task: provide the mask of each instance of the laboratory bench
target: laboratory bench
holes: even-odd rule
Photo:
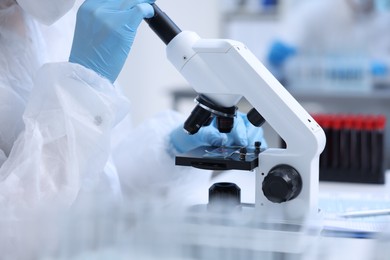
[[[336,229],[332,230],[327,220],[319,218],[317,223],[305,223],[297,229],[281,228],[277,224],[268,226],[268,222],[256,219],[252,222],[253,218],[248,222],[246,216],[253,216],[253,214],[245,215],[245,209],[237,211],[239,218],[235,218],[231,221],[226,212],[219,215],[207,210],[210,214],[191,215],[190,221],[164,221],[162,225],[146,221],[140,235],[148,238],[147,242],[151,243],[149,239],[155,239],[162,235],[163,241],[157,241],[157,247],[153,247],[154,252],[162,251],[158,259],[172,259],[160,257],[171,251],[177,253],[181,256],[173,259],[197,259],[249,260],[253,259],[272,260],[343,260],[347,259],[362,260],[385,260],[390,254],[390,243],[384,232],[366,232],[361,229],[351,230],[351,226],[334,225]],[[324,182],[320,182],[319,188],[320,192],[320,207],[327,206],[335,200],[356,203],[351,206],[359,202],[361,207],[368,207],[364,203],[380,198],[390,206],[389,181],[384,184],[355,184]],[[241,202],[253,205],[255,194],[255,172],[231,170],[214,174],[213,182],[235,182],[241,189]],[[208,203],[207,196],[209,191],[202,191],[198,201],[202,207]],[[353,225],[361,225],[368,222],[354,222]],[[260,223],[255,225],[246,225],[249,223]],[[324,204],[324,200],[328,200],[328,205]],[[385,176],[390,176],[389,170]],[[164,219],[162,215],[157,219]],[[288,226],[283,223],[281,226]],[[188,258],[183,256],[188,254]],[[349,229],[340,229],[345,227]]]
[[[389,259],[385,257],[390,256],[390,240],[386,232],[390,233],[390,215],[367,217],[369,218],[344,219],[332,218],[333,214],[338,214],[344,211],[354,211],[383,208],[390,209],[390,170],[386,170],[386,179],[385,184],[340,183],[336,182],[320,181],[319,186],[319,203],[320,211],[326,211],[322,224],[324,229],[319,237],[313,238],[318,240],[314,243],[309,244],[307,250],[314,250],[315,258],[303,258],[306,259],[337,260],[353,259],[358,260],[377,259]],[[255,202],[255,176],[254,172],[237,171],[236,170],[222,172],[216,174],[213,182],[235,182],[241,189],[241,194],[242,202],[252,204]],[[283,257],[269,259],[303,259],[299,257],[293,258],[289,258],[288,254]]]
[[[311,229],[302,229],[302,232],[284,232],[279,230],[254,228],[245,226],[245,219],[236,222],[239,226],[232,226],[228,224],[215,221],[204,224],[200,218],[183,218],[183,212],[177,210],[175,205],[159,210],[147,206],[155,206],[155,201],[140,205],[135,201],[131,201],[123,210],[119,210],[110,203],[110,207],[98,207],[105,203],[98,198],[98,202],[91,207],[82,208],[86,210],[70,215],[70,219],[61,219],[61,230],[54,226],[58,222],[38,220],[49,233],[44,239],[52,239],[59,235],[59,240],[48,241],[35,238],[41,234],[40,225],[29,227],[26,232],[23,225],[21,230],[30,236],[21,236],[30,239],[32,244],[23,244],[20,248],[27,250],[28,246],[43,245],[45,257],[48,248],[57,249],[58,244],[60,250],[52,252],[57,253],[62,257],[52,258],[48,257],[35,259],[154,259],[184,260],[188,259],[219,260],[341,260],[349,259],[360,260],[388,260],[390,245],[386,237],[362,237],[359,232],[331,233],[321,234],[321,226],[313,233]],[[324,199],[331,199],[366,202],[380,197],[384,202],[389,201],[390,170],[386,172],[386,184],[362,184],[323,182],[319,182],[320,200],[320,206]],[[233,170],[216,173],[213,178],[212,182],[235,182],[241,189],[241,199],[243,203],[254,203],[255,191],[255,172]],[[198,203],[207,203],[208,190],[199,191]],[[288,246],[286,251],[280,248],[284,245]],[[298,246],[295,251],[294,245]],[[20,225],[19,221],[15,224]]]

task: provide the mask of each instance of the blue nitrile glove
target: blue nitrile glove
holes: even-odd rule
[[[263,136],[263,132],[262,128],[253,126],[248,120],[246,114],[238,112],[234,122],[233,130],[229,134],[219,132],[216,126],[215,119],[209,126],[201,127],[197,134],[191,135],[185,133],[182,126],[180,126],[171,132],[170,137],[171,144],[176,151],[180,153],[187,152],[200,146],[204,146],[208,145],[215,146],[243,146],[254,145],[255,141],[261,141],[261,147],[266,148],[266,142]]]
[[[78,10],[74,38],[69,61],[80,64],[88,68],[93,70],[113,82],[115,81],[123,66],[133,43],[137,29],[143,18],[149,18],[154,15],[154,11],[151,5],[155,0],[86,0]]]
[[[294,47],[287,44],[281,41],[277,40],[272,43],[267,57],[268,63],[272,65],[273,66],[278,67],[284,64],[287,59],[292,56],[296,54],[297,50]]]
[[[380,77],[386,77],[389,73],[389,68],[387,63],[383,61],[379,60],[373,60],[370,65],[370,71],[373,76]]]

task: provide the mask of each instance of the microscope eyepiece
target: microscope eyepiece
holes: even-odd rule
[[[218,130],[222,133],[228,133],[232,130],[234,123],[234,119],[237,108],[236,106],[228,107],[223,107],[216,104],[203,95],[199,95],[196,99],[198,103],[184,124],[184,130],[189,134],[194,134],[198,132],[201,127],[210,124],[215,115],[217,121],[216,122]],[[149,25],[152,30],[158,35],[163,42],[167,45],[171,42],[171,40],[181,33],[181,29],[155,4],[152,4],[154,11],[154,17],[144,19]]]
[[[154,16],[150,18],[145,18],[144,20],[148,23],[150,27],[159,37],[167,46],[171,40],[181,32],[181,29],[162,11],[156,4],[152,4],[152,6],[154,10]]]

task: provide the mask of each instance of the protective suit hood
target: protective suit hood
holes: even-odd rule
[[[59,19],[69,11],[75,4],[75,0],[15,0],[23,9],[37,20],[42,23],[47,25],[51,25]]]

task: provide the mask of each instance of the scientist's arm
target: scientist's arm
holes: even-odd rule
[[[114,82],[119,74],[124,64],[134,40],[137,28],[143,19],[153,16],[154,12],[151,4],[155,0],[113,0],[109,1],[93,0],[86,0],[80,8],[77,15],[77,20],[72,48],[69,61],[73,63],[77,63],[85,67]]]
[[[152,7],[148,12],[148,1],[134,1],[114,0],[108,1],[86,0],[79,10],[75,35],[69,62],[45,64],[37,73],[29,100],[23,118],[26,127],[15,143],[7,160],[0,169],[0,206],[6,204],[15,207],[20,204],[30,206],[51,201],[58,205],[72,205],[80,193],[99,187],[108,187],[104,194],[108,196],[111,191],[116,194],[119,188],[115,168],[110,166],[112,130],[128,111],[128,100],[112,85],[121,69],[132,44],[137,27],[144,17],[152,14]]]

